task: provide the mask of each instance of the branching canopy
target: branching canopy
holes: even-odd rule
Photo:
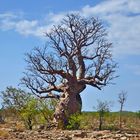
[[[59,98],[59,95],[53,94],[52,91],[59,92],[64,92],[67,86],[73,86],[73,84],[78,84],[89,85],[97,88],[101,90],[103,86],[105,86],[110,83],[110,81],[116,76],[114,76],[116,65],[112,59],[112,55],[111,50],[113,45],[106,40],[106,32],[101,23],[98,19],[94,18],[84,18],[78,15],[70,14],[65,17],[59,25],[53,26],[50,32],[46,33],[47,41],[47,45],[43,48],[35,48],[31,54],[27,54],[27,60],[26,60],[28,64],[27,73],[25,73],[25,77],[22,78],[22,83],[24,84],[36,94],[49,93],[44,97]]]

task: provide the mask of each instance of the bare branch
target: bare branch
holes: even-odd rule
[[[61,97],[59,95],[55,94],[54,94],[50,92],[50,93],[45,96],[40,96],[40,98],[52,98],[59,99]]]
[[[32,90],[32,92],[41,94],[44,93],[48,93],[53,91],[58,92],[70,92],[70,90],[79,86],[83,89],[88,85],[98,88],[100,90],[105,86],[109,84],[116,76],[114,76],[116,70],[117,64],[113,61],[111,49],[112,49],[112,43],[109,43],[106,39],[106,32],[102,24],[98,19],[94,18],[85,18],[80,16],[76,14],[69,14],[64,18],[60,24],[52,27],[51,32],[46,33],[47,41],[45,48],[36,48],[29,54],[27,54],[27,61],[28,65],[27,70],[28,72],[22,80],[22,83]],[[82,90],[77,89],[77,93]],[[61,86],[57,85],[63,85]]]

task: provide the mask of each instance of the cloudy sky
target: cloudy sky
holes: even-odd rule
[[[83,106],[83,110],[87,110],[91,111],[96,104],[97,99],[102,100],[113,101],[114,103],[112,110],[115,111],[119,110],[119,105],[117,101],[118,95],[122,90],[127,92],[127,99],[125,107],[125,110],[135,111],[140,110],[140,42],[140,0],[57,0],[53,1],[47,0],[26,0],[22,1],[16,0],[1,0],[0,3],[0,70],[0,91],[4,90],[6,87],[11,85],[17,87],[21,77],[22,77],[26,67],[26,64],[24,60],[25,56],[24,54],[31,51],[34,47],[39,46],[44,46],[45,40],[44,33],[50,29],[52,25],[59,23],[64,16],[68,13],[79,13],[83,16],[87,17],[92,16],[97,17],[102,20],[106,29],[108,33],[108,39],[112,42],[114,47],[113,52],[115,60],[119,66],[117,73],[120,77],[113,81],[117,84],[105,87],[102,91],[89,87],[82,93]]]

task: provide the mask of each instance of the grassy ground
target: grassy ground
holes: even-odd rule
[[[98,130],[99,126],[99,114],[96,112],[82,112],[82,114],[78,115],[74,115],[70,120],[70,126],[69,124],[68,129],[73,129],[94,130]],[[139,115],[135,112],[123,112],[122,115],[122,129],[125,130],[136,131],[140,131],[140,119]],[[110,113],[106,113],[103,120],[102,129],[105,130],[119,130],[119,112],[108,112]],[[11,125],[11,121],[14,127],[18,127],[22,126],[23,129],[25,123],[18,120],[15,120],[19,117],[13,116],[15,117],[5,118],[5,125]],[[39,125],[39,123],[37,123],[42,121],[38,120],[40,117],[38,119],[38,116],[35,123],[34,121],[34,127],[32,128],[36,128],[36,125]],[[45,123],[44,121],[44,125],[47,125],[46,121]],[[14,122],[16,123],[13,124],[13,122]]]
[[[82,129],[89,129],[98,130],[99,122],[99,116],[97,112],[84,112],[80,115],[75,117],[74,120],[75,121],[76,121],[81,124],[80,125],[79,128]],[[133,131],[132,130],[136,131],[140,131],[140,119],[137,115],[137,113],[133,112],[123,112],[122,115],[122,129],[127,130]],[[119,112],[109,112],[111,113],[106,113],[104,117],[103,122],[102,128],[106,130],[108,129],[111,130],[119,130]]]
[[[106,113],[104,119],[102,129],[103,127],[103,131],[98,131],[99,125],[99,117],[97,112],[82,112],[82,114],[72,116],[68,129],[72,129],[70,130],[57,130],[53,129],[49,130],[45,129],[41,129],[36,127],[38,124],[34,125],[33,130],[27,130],[27,129],[22,121],[16,120],[16,117],[6,118],[5,122],[4,123],[0,123],[0,138],[1,140],[5,139],[10,140],[18,140],[22,139],[35,140],[43,140],[50,139],[54,140],[59,139],[69,139],[67,138],[74,140],[89,140],[89,139],[93,140],[98,139],[102,139],[106,138],[112,140],[121,139],[139,140],[140,138],[140,119],[137,114],[138,113],[130,112],[123,112],[122,117],[122,131],[118,131],[119,129],[119,114],[118,112],[114,112]],[[72,130],[74,129],[80,129],[78,130]]]

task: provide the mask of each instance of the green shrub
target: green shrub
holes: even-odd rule
[[[75,130],[80,128],[81,118],[79,114],[73,114],[75,115],[71,115],[69,119],[68,123],[69,124],[65,127],[70,130]]]
[[[36,123],[35,118],[38,113],[37,104],[37,100],[34,98],[30,98],[30,101],[29,99],[27,103],[20,111],[20,115],[22,119],[23,120],[26,127],[27,128],[31,130],[34,124]]]

